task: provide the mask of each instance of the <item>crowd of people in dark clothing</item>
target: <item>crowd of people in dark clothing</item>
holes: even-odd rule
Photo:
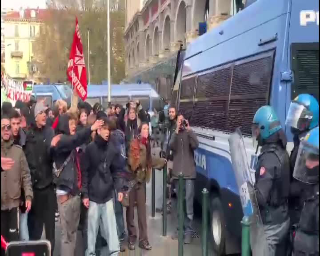
[[[32,98],[27,104],[19,101],[13,106],[7,102],[3,103],[1,119],[1,235],[8,241],[17,241],[40,240],[45,230],[45,239],[51,242],[52,254],[55,247],[55,224],[59,220],[61,231],[61,256],[75,256],[77,233],[81,229],[85,244],[86,255],[116,255],[125,250],[124,241],[128,236],[128,248],[134,251],[138,237],[134,219],[135,207],[137,207],[139,228],[139,248],[151,251],[147,230],[146,199],[146,184],[150,179],[152,168],[162,169],[167,162],[167,158],[156,157],[151,152],[150,134],[149,130],[150,118],[138,101],[129,102],[126,106],[110,105],[106,110],[98,103],[92,106],[86,102],[79,103],[77,109],[69,108],[63,100],[56,101],[51,109],[42,102]],[[123,208],[126,208],[126,218],[128,235],[125,229]]]

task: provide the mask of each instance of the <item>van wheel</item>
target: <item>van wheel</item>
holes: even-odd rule
[[[225,255],[225,249],[226,229],[225,222],[222,207],[221,201],[220,201],[219,197],[215,196],[211,198],[211,230],[210,235],[211,233],[211,239],[213,246],[214,251],[219,255]]]

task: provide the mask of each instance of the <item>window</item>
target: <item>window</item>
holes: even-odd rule
[[[217,130],[229,133],[240,127],[243,134],[247,135],[251,135],[251,125],[255,112],[262,106],[268,104],[269,100],[269,94],[272,77],[274,58],[274,51],[257,56],[248,58],[218,68],[214,68],[209,71],[190,78],[185,78],[182,82],[180,94],[180,110],[193,126]]]
[[[19,37],[19,26],[17,23],[15,26],[15,37]]]
[[[304,43],[300,44],[292,44],[292,69],[294,73],[294,82],[292,86],[292,99],[296,98],[299,94],[303,93],[307,93],[312,95],[319,100],[319,43]]]
[[[15,51],[19,51],[19,41],[15,41]]]
[[[30,54],[33,55],[34,55],[35,47],[35,42],[31,42],[30,49]]]
[[[35,37],[35,26],[30,26],[30,37],[33,38]]]
[[[20,74],[20,66],[19,62],[16,62],[15,67],[15,72],[17,75]]]

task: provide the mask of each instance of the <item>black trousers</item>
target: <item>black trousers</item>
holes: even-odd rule
[[[18,207],[10,210],[6,210],[2,211],[1,209],[1,234],[5,239],[7,242],[18,241],[19,241],[18,214],[18,212],[19,214]],[[1,249],[1,255],[5,255],[5,251]]]
[[[34,191],[34,198],[32,204],[31,210],[28,216],[28,225],[30,240],[40,240],[43,232],[43,226],[45,229],[46,239],[51,242],[52,254],[55,246],[55,223],[56,201],[56,196],[53,185],[48,187],[40,190],[34,188],[33,193]]]

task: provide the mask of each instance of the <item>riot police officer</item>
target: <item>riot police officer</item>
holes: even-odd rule
[[[303,206],[304,199],[308,197],[309,191],[309,186],[297,180],[293,179],[293,172],[295,165],[300,144],[300,141],[304,139],[305,135],[312,129],[313,129],[319,125],[319,105],[316,99],[312,96],[308,94],[300,94],[296,99],[292,101],[288,113],[286,123],[287,126],[291,127],[291,130],[294,136],[294,147],[291,153],[290,157],[291,179],[291,189],[289,199],[289,212],[292,226],[298,223],[300,218],[301,211]]]
[[[257,111],[254,117],[252,130],[254,141],[258,142],[258,146],[261,146],[261,153],[259,156],[256,171],[256,178],[255,191],[258,204],[260,210],[264,233],[267,253],[263,255],[274,256],[281,256],[286,255],[286,249],[290,223],[288,212],[288,199],[290,187],[290,167],[289,156],[286,150],[287,141],[279,120],[273,108],[269,106],[264,106]]]
[[[310,185],[312,188],[312,194],[305,200],[294,242],[294,256],[314,256],[319,255],[319,126],[307,134],[304,141],[300,145],[293,175],[295,179]]]

